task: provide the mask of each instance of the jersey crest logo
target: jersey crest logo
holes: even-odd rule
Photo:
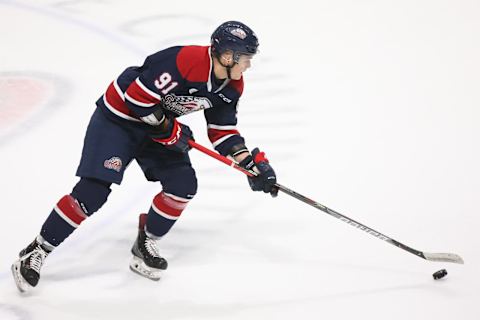
[[[115,171],[120,172],[121,169],[123,164],[122,165],[122,160],[118,157],[111,157],[110,159],[106,160],[105,159],[104,166],[105,168],[110,169]]]
[[[184,96],[177,96],[174,94],[168,94],[163,100],[165,109],[169,110],[179,115],[183,115],[191,113],[197,111],[210,108],[213,106],[209,99],[204,97]]]

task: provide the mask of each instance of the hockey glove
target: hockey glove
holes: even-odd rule
[[[276,190],[275,185],[276,181],[276,177],[275,173],[273,169],[270,165],[268,160],[265,156],[265,153],[260,151],[258,148],[252,149],[252,154],[247,157],[238,164],[248,170],[253,170],[256,168],[259,174],[255,177],[248,177],[248,181],[250,186],[253,191],[262,191],[266,193],[271,193],[274,197],[278,190]]]
[[[192,132],[188,126],[178,122],[176,119],[168,119],[169,122],[165,131],[160,131],[158,130],[152,131],[150,135],[153,140],[154,141],[163,145],[168,149],[174,151],[183,153],[188,152],[191,148],[188,143],[189,140],[194,140]]]

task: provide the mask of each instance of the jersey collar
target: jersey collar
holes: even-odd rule
[[[216,76],[213,73],[213,59],[211,53],[211,47],[208,48],[209,64],[210,62],[209,69],[209,75],[207,83],[207,91],[210,92],[212,91],[212,77]],[[230,79],[225,79],[223,83],[213,92],[216,93],[217,93],[221,91],[230,81]]]

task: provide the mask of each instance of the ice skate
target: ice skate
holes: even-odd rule
[[[143,276],[152,280],[159,280],[161,277],[162,271],[167,269],[168,264],[166,260],[160,256],[157,244],[157,239],[152,238],[147,235],[144,229],[144,224],[140,223],[137,239],[134,244],[131,251],[133,255],[130,265],[131,270]],[[140,218],[141,222],[142,218]]]
[[[36,286],[38,284],[40,277],[40,271],[45,259],[50,252],[46,248],[42,246],[40,242],[35,239],[34,241],[19,253],[19,259],[14,262],[11,267],[12,273],[17,287],[21,292],[25,292]]]

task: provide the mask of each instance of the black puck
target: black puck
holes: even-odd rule
[[[433,272],[433,276],[434,280],[436,280],[440,279],[444,277],[448,274],[446,270],[447,269],[442,269],[438,271],[434,273]]]

